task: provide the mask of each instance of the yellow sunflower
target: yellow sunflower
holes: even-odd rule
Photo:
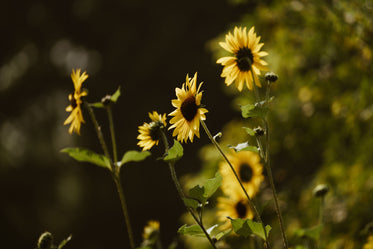
[[[177,136],[177,141],[187,142],[188,137],[192,143],[194,135],[199,136],[199,130],[200,120],[206,120],[205,114],[209,111],[206,109],[201,107],[202,92],[199,92],[202,83],[197,87],[197,73],[195,73],[194,77],[190,79],[187,74],[186,80],[181,89],[177,87],[175,90],[177,99],[172,100],[172,105],[177,109],[168,115],[175,116],[170,120],[170,124],[172,124],[169,129],[176,128],[173,132],[173,136]]]
[[[219,221],[225,222],[221,228],[226,229],[230,227],[230,223],[227,217],[234,219],[238,218],[245,219],[252,219],[254,216],[254,214],[250,207],[246,198],[242,193],[241,189],[237,188],[236,187],[235,191],[231,191],[229,195],[217,198],[217,209],[218,207],[217,215]]]
[[[82,75],[80,74],[81,70],[82,69],[77,69],[75,72],[73,68],[72,72],[71,77],[74,84],[74,88],[75,90],[73,94],[69,94],[68,99],[69,97],[70,105],[64,109],[68,112],[71,112],[68,118],[65,120],[64,125],[71,123],[69,130],[70,135],[74,131],[78,134],[80,134],[80,131],[81,123],[84,123],[81,107],[82,102],[81,97],[86,96],[87,92],[83,90],[84,91],[81,91],[81,87],[83,82],[88,78],[88,75],[84,71]]]
[[[158,233],[160,229],[160,225],[159,221],[151,220],[150,220],[144,228],[143,234],[142,235],[144,240],[146,240],[150,238],[150,237],[156,233]]]
[[[363,249],[373,249],[373,235],[370,235],[368,238],[366,243],[364,244]]]
[[[246,33],[246,27],[242,28],[235,27],[233,34],[230,31],[225,38],[226,42],[219,42],[220,46],[229,52],[233,54],[233,56],[223,57],[217,60],[217,63],[224,66],[221,77],[225,77],[225,83],[229,86],[235,81],[236,88],[240,91],[242,91],[245,82],[249,90],[252,90],[253,86],[253,80],[250,69],[252,69],[255,80],[257,86],[261,87],[261,85],[257,75],[260,75],[261,70],[267,71],[269,69],[266,68],[267,62],[266,62],[260,58],[269,54],[268,53],[260,50],[264,43],[259,43],[260,39],[260,36],[257,37],[253,27]]]
[[[152,112],[154,113],[149,113],[149,118],[153,121],[149,123],[144,123],[143,125],[138,127],[138,132],[140,133],[137,137],[138,140],[140,140],[137,145],[138,145],[143,148],[143,151],[151,149],[154,145],[158,145],[160,137],[160,129],[166,127],[166,114],[161,115],[159,114],[155,111]]]
[[[256,153],[249,151],[244,151],[236,152],[232,151],[232,153],[227,155],[227,156],[249,196],[252,197],[257,193],[264,178],[263,173],[262,175],[263,167],[260,161],[260,156]],[[226,161],[222,161],[219,166],[219,172],[223,178],[222,183],[222,189],[224,193],[228,194],[236,189],[240,189],[234,174],[230,168]]]

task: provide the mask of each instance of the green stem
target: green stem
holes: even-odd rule
[[[171,174],[171,176],[177,190],[178,194],[188,211],[196,222],[200,227],[206,236],[211,245],[214,249],[217,249],[215,244],[209,234],[204,227],[202,221],[202,219],[198,219],[198,218],[191,208],[185,205],[184,200],[186,197],[178,180],[175,169],[174,164],[175,163],[168,163]],[[169,148],[168,145],[168,141],[166,137],[164,132],[160,129],[161,137],[161,138],[165,146],[165,154],[167,153]]]
[[[113,174],[113,178],[115,182],[117,189],[118,194],[121,202],[122,209],[126,224],[131,248],[134,249],[135,249],[135,245],[133,236],[132,227],[130,221],[127,207],[126,202],[125,196],[123,191],[123,187],[121,182],[119,174],[118,173],[115,177]]]
[[[109,104],[106,108],[108,115],[110,130],[112,142],[113,158],[113,159],[116,164],[118,159],[117,156],[117,152],[116,143],[115,134],[113,118],[111,104]]]
[[[268,125],[267,114],[262,120],[264,125],[265,133],[265,150],[264,155],[265,155],[264,159],[267,173],[274,199],[276,213],[279,221],[280,227],[281,232],[283,240],[284,248],[288,249],[288,243],[285,232],[283,219],[282,216],[280,208],[278,202],[278,198],[273,179],[272,171],[270,166],[269,145],[269,129]],[[260,103],[260,98],[255,80],[254,74],[252,70],[250,70],[253,80],[254,90],[256,98],[257,103]],[[266,94],[266,99],[265,101],[268,108],[269,102],[268,104],[269,100],[270,84],[268,81],[268,84]],[[262,142],[258,138],[259,146],[262,150],[263,148]]]
[[[248,194],[245,188],[240,180],[238,175],[233,166],[223,151],[220,146],[216,141],[211,134],[204,121],[200,120],[201,123],[207,135],[213,144],[218,150],[228,164],[235,176],[247,199],[251,209],[253,210],[258,221],[262,226],[264,231],[265,237],[265,241],[268,249],[270,248],[267,235],[265,228],[265,226],[257,209],[254,203]]]
[[[133,237],[132,228],[130,222],[124,194],[123,189],[120,178],[119,171],[113,161],[109,153],[109,151],[105,141],[103,135],[101,128],[98,124],[98,123],[92,108],[87,102],[84,102],[85,107],[87,108],[96,131],[96,133],[102,148],[104,152],[104,155],[109,159],[111,167],[111,174],[116,185],[117,191],[118,192],[121,203],[122,209],[124,216],[127,228],[127,232],[129,237],[131,249],[135,249],[135,245]],[[113,133],[112,136],[113,138]]]

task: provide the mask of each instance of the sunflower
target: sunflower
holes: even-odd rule
[[[368,238],[367,242],[364,244],[363,249],[373,249],[373,235],[370,235]]]
[[[233,36],[230,31],[225,38],[226,42],[219,42],[220,46],[229,52],[234,54],[233,56],[223,57],[217,60],[217,63],[221,64],[224,66],[221,77],[225,77],[225,82],[229,87],[235,80],[235,85],[239,91],[242,91],[245,82],[249,90],[252,90],[253,86],[253,79],[250,70],[252,70],[255,80],[257,86],[261,87],[260,81],[258,79],[257,75],[260,75],[260,70],[268,70],[266,67],[267,63],[260,58],[269,54],[268,53],[260,50],[264,43],[259,43],[260,39],[260,36],[257,37],[253,27],[246,33],[246,28],[236,27],[235,26]]]
[[[227,216],[233,219],[239,218],[244,219],[251,219],[255,216],[251,209],[245,196],[242,194],[241,189],[236,188],[235,191],[231,191],[229,195],[217,198],[217,209],[218,207],[217,215],[219,220],[226,223],[222,227],[224,229],[229,227],[231,223],[227,220]]]
[[[143,125],[138,127],[138,132],[140,133],[137,137],[138,140],[140,140],[137,145],[138,145],[143,148],[143,151],[151,149],[154,145],[158,145],[160,137],[160,129],[166,127],[166,114],[161,115],[159,114],[155,111],[152,112],[154,113],[149,113],[149,118],[153,121],[149,123],[144,123]]]
[[[192,143],[194,135],[199,136],[199,130],[200,120],[206,120],[205,114],[209,111],[206,109],[201,107],[202,92],[199,92],[202,82],[196,89],[197,81],[197,72],[194,76],[191,80],[187,74],[186,80],[181,89],[177,87],[175,90],[177,99],[172,100],[172,105],[177,109],[168,115],[175,116],[170,120],[170,124],[172,124],[169,129],[176,128],[173,132],[173,136],[177,136],[177,140],[187,143],[188,137]]]
[[[144,228],[143,234],[142,235],[144,240],[146,240],[152,237],[156,233],[158,233],[160,229],[160,225],[159,221],[151,220],[150,220]]]
[[[261,182],[265,179],[262,173],[263,167],[260,161],[260,156],[256,153],[249,151],[241,151],[239,152],[233,152],[227,156],[249,196],[252,197],[258,192]],[[228,162],[222,161],[219,166],[219,172],[223,178],[222,185],[223,192],[228,193],[235,190],[235,189],[239,188],[234,174],[227,163]]]
[[[83,82],[88,78],[88,75],[84,71],[82,75],[80,74],[81,70],[82,69],[77,69],[75,72],[73,68],[72,72],[71,77],[74,84],[74,88],[75,90],[73,94],[69,94],[68,99],[69,97],[70,105],[64,109],[68,112],[71,112],[68,118],[65,120],[64,125],[71,123],[69,130],[70,135],[74,131],[78,134],[80,134],[80,131],[81,123],[84,123],[84,120],[82,114],[81,106],[82,102],[81,97],[86,96],[87,92],[83,90],[84,91],[81,91],[81,87]]]

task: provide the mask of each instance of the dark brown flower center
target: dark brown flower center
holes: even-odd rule
[[[245,48],[240,48],[236,54],[236,58],[237,65],[241,72],[242,71],[249,71],[254,60],[253,55],[251,49],[244,47]]]
[[[187,121],[192,121],[196,115],[198,110],[198,107],[196,103],[196,98],[193,96],[189,96],[189,97],[185,99],[181,105],[180,109],[183,116]]]
[[[235,206],[235,210],[238,216],[238,218],[245,218],[247,215],[248,208],[246,204],[242,201],[238,202]]]
[[[160,132],[161,132],[160,129],[162,129],[164,126],[162,122],[158,121],[154,122],[151,122],[150,125],[150,136],[153,141],[157,141],[159,140],[161,135]]]
[[[71,94],[70,103],[74,110],[77,106],[77,102],[75,98],[74,99],[74,94]]]
[[[251,181],[253,174],[252,168],[246,163],[242,163],[239,168],[239,176],[242,182],[246,183]]]

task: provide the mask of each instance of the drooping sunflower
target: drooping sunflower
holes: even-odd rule
[[[257,86],[262,87],[257,75],[261,75],[260,71],[265,71],[269,70],[266,68],[267,62],[266,62],[260,58],[269,54],[264,51],[259,51],[265,43],[259,43],[260,39],[260,36],[257,37],[253,27],[246,33],[246,27],[235,27],[233,34],[230,31],[225,38],[226,42],[220,42],[219,45],[227,51],[233,54],[232,56],[223,57],[217,60],[217,63],[224,66],[221,76],[225,78],[225,82],[229,87],[235,80],[235,85],[238,90],[242,91],[245,82],[249,90],[252,90],[253,86],[253,79],[250,70],[252,70],[255,78],[255,82]]]
[[[232,153],[227,155],[227,156],[249,196],[252,197],[259,191],[260,185],[264,179],[263,173],[263,167],[260,161],[260,157],[257,153],[249,151],[243,151],[237,152],[232,151]],[[219,166],[219,172],[223,178],[222,183],[222,188],[223,192],[228,193],[236,191],[239,186],[233,172],[226,161],[222,161]]]
[[[229,227],[230,223],[227,217],[233,218],[234,219],[238,218],[245,219],[252,219],[254,216],[254,214],[250,207],[246,198],[242,193],[241,189],[236,188],[235,191],[231,191],[229,195],[217,198],[217,209],[218,207],[217,216],[219,221],[226,222],[222,227],[224,229]]]
[[[155,145],[158,145],[160,138],[161,134],[160,133],[160,129],[166,127],[166,114],[161,115],[159,114],[155,111],[152,112],[154,113],[149,113],[149,118],[153,121],[149,123],[144,123],[143,125],[138,127],[138,132],[140,133],[137,137],[138,140],[141,140],[136,144],[142,147],[142,151],[149,150]]]
[[[172,105],[177,109],[169,114],[170,116],[174,116],[170,121],[171,127],[170,125],[169,129],[175,129],[173,132],[173,136],[177,136],[177,141],[187,142],[188,137],[192,143],[194,135],[199,136],[199,130],[200,120],[206,120],[205,114],[209,111],[206,109],[201,107],[202,92],[200,92],[200,88],[203,83],[200,83],[197,90],[197,73],[195,73],[194,77],[190,79],[187,74],[185,83],[183,83],[182,88],[175,88],[177,99],[172,100]]]
[[[71,76],[74,85],[74,89],[75,89],[73,94],[69,94],[68,99],[69,97],[70,105],[64,109],[68,112],[71,112],[68,118],[65,120],[64,125],[71,123],[70,127],[69,128],[69,133],[71,134],[75,131],[78,135],[80,132],[81,123],[84,123],[81,107],[82,102],[81,97],[86,96],[87,92],[83,90],[82,92],[81,88],[82,84],[88,77],[88,75],[84,71],[82,75],[81,73],[80,75],[81,69],[77,69],[75,72],[73,68]]]

